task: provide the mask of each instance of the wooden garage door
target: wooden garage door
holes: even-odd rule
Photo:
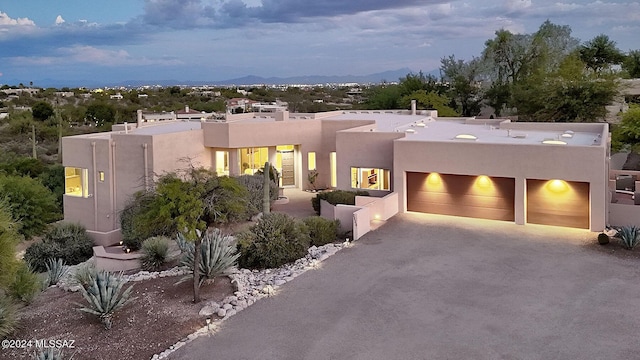
[[[449,215],[509,221],[514,221],[514,202],[515,180],[511,178],[425,173],[407,172],[407,210],[411,211]]]
[[[527,179],[527,223],[561,226],[589,229],[589,184],[582,182],[568,182],[560,180],[541,180]]]

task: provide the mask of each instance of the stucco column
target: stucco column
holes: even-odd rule
[[[275,146],[271,146],[269,147],[268,148],[268,160],[272,167],[276,165],[276,155],[277,153],[276,148]],[[264,165],[263,163],[262,165]]]
[[[526,211],[527,213],[526,204],[526,179],[521,177],[516,177],[515,180],[514,206],[515,216],[515,224],[522,225],[526,224]]]
[[[239,150],[237,149],[229,149],[229,170],[230,176],[236,176],[241,175],[240,166],[239,154]]]

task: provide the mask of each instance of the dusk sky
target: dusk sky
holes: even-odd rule
[[[93,80],[107,83],[128,80],[222,80],[249,75],[286,77],[304,75],[361,75],[405,68],[428,71],[439,68],[441,58],[454,53],[458,58],[468,59],[481,53],[485,41],[501,28],[521,33],[533,33],[547,19],[556,24],[571,26],[574,36],[584,42],[604,32],[624,51],[640,48],[640,2],[628,0],[484,0],[450,1],[428,0],[116,0],[102,1],[80,0],[0,0],[0,84],[15,81],[26,83],[43,79]]]

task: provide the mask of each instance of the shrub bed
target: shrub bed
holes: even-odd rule
[[[331,221],[319,216],[313,216],[302,219],[307,228],[311,245],[320,246],[336,241],[338,237],[339,221],[337,220]]]
[[[45,234],[42,242],[33,244],[26,250],[24,258],[34,271],[41,272],[46,271],[46,265],[49,258],[61,258],[66,264],[73,265],[86,261],[93,255],[93,250],[94,242],[88,235],[85,228],[78,224],[66,223],[62,223],[55,226]]]
[[[273,213],[263,216],[257,224],[251,227],[248,231],[242,233],[238,236],[239,266],[246,268],[274,268],[296,260],[305,256],[310,245],[308,230],[304,224],[285,214],[277,213]]]

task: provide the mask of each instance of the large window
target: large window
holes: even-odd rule
[[[308,152],[308,169],[309,171],[316,170],[316,153],[314,152]]]
[[[386,169],[370,168],[361,168],[351,167],[351,187],[357,189],[380,190],[390,190],[390,171]]]
[[[86,169],[70,167],[65,167],[65,194],[71,196],[84,197],[88,197],[88,170]]]
[[[337,157],[336,152],[331,152],[330,155],[330,162],[331,182],[331,187],[337,187]]]
[[[268,148],[263,147],[261,148],[245,148],[241,149],[241,159],[242,173],[251,175],[255,173],[257,170],[261,169],[268,160]]]

